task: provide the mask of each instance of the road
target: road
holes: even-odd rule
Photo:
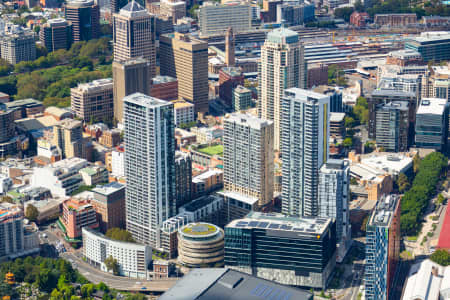
[[[75,250],[68,245],[64,240],[64,239],[57,236],[58,229],[48,228],[44,228],[43,232],[47,234],[47,238],[41,238],[42,241],[50,245],[55,245],[58,241],[62,241],[66,246],[68,252],[60,253],[59,256],[71,262],[73,267],[77,269],[86,279],[96,284],[103,282],[111,288],[124,291],[156,292],[164,292],[171,288],[176,282],[178,278],[171,278],[164,280],[152,280],[136,279],[120,276],[115,276],[109,273],[106,273],[90,265],[82,260],[82,254],[81,250]]]

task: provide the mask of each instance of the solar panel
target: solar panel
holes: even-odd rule
[[[300,232],[304,231],[304,228],[293,228],[293,231],[300,231]]]
[[[271,224],[270,223],[269,228],[274,229],[278,229],[280,226],[280,224]]]
[[[246,225],[249,223],[244,221],[240,221],[236,223],[238,224],[236,225]]]
[[[288,225],[281,225],[281,229],[285,230],[289,230],[292,229],[292,226]]]
[[[307,232],[315,232],[315,230],[313,229],[306,229]]]
[[[259,222],[257,226],[259,228],[267,228],[269,224],[269,222]]]
[[[245,227],[248,225],[246,224],[236,224],[236,227]]]
[[[259,223],[256,221],[252,221],[248,223],[248,226],[251,227],[257,227],[255,226]]]

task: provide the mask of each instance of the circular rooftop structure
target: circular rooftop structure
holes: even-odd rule
[[[212,224],[202,222],[198,223],[191,223],[186,225],[179,229],[178,234],[178,259],[180,263],[188,267],[219,267],[223,266],[224,256],[224,231],[220,228]]]

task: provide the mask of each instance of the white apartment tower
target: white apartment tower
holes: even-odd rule
[[[281,100],[281,146],[282,168],[282,212],[289,215],[304,216],[318,216],[319,211],[318,196],[319,170],[328,159],[329,117],[329,96],[298,88],[292,88],[285,91],[285,95]]]
[[[124,97],[125,156],[125,175],[127,179],[126,200],[126,226],[136,241],[160,249],[160,227],[164,221],[175,214],[176,207],[175,194],[175,146],[173,112],[173,104],[169,102],[138,93]]]
[[[258,199],[258,206],[261,207],[271,202],[273,198],[273,180],[274,164],[273,141],[273,122],[260,119],[254,116],[239,113],[235,113],[224,117],[224,187],[226,191],[235,192],[245,196]]]
[[[278,28],[268,33],[267,38],[264,44],[261,48],[261,57],[258,74],[259,86],[258,116],[263,119],[274,121],[274,150],[280,150],[280,102],[285,89],[296,87],[305,89],[306,85],[304,54],[304,49],[297,33],[286,28]]]

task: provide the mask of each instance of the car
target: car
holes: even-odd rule
[[[143,290],[144,290],[148,289],[145,287],[140,288]]]

